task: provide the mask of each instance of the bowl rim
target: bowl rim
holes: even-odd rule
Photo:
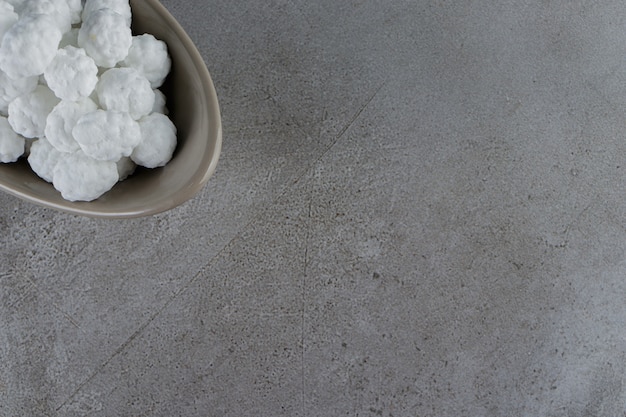
[[[222,133],[221,114],[216,91],[210,74],[202,56],[189,36],[180,24],[166,8],[157,0],[140,0],[144,3],[148,3],[159,16],[163,18],[185,47],[198,74],[207,100],[208,116],[213,127],[209,130],[207,140],[214,142],[213,151],[209,160],[205,163],[206,169],[199,170],[192,176],[194,180],[185,188],[177,191],[161,203],[127,210],[110,210],[97,205],[90,207],[90,202],[73,202],[65,200],[58,202],[48,200],[29,193],[21,191],[1,182],[0,189],[12,195],[27,201],[41,206],[58,210],[66,213],[97,218],[124,219],[151,216],[174,208],[193,198],[208,181],[216,169],[222,146]]]

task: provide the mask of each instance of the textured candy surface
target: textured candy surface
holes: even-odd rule
[[[38,14],[39,15],[28,15],[21,18],[5,33],[0,46],[0,69],[13,79],[41,75],[55,56],[62,34],[55,22],[50,16]]]
[[[141,132],[138,123],[132,119],[128,113],[111,110],[104,110],[100,109],[83,115],[78,121],[71,132],[85,154],[93,158],[99,160],[116,162],[121,158],[125,156],[130,156],[133,150],[141,140]]]
[[[48,116],[44,133],[49,142],[58,150],[62,152],[73,152],[79,150],[80,146],[74,138],[72,131],[79,119],[86,114],[97,110],[97,105],[90,99],[86,97],[76,101],[64,100],[57,104]]]
[[[6,163],[10,162],[14,162],[24,153],[25,143],[25,139],[20,135],[14,132],[10,125],[5,117],[0,116],[0,162]]]
[[[53,168],[53,184],[56,189],[61,192],[64,199],[71,201],[90,201],[99,197],[113,187],[119,178],[116,162],[99,161],[92,159],[80,151],[64,155]]]
[[[90,14],[79,29],[78,38],[78,42],[79,46],[85,49],[88,55],[92,57],[97,65],[101,67],[108,68],[114,67],[117,63],[123,60],[127,55],[132,42],[132,33],[123,16],[109,9],[100,9]]]
[[[40,137],[44,135],[47,117],[53,109],[60,101],[48,87],[43,85],[37,85],[35,89],[31,92],[20,96],[11,102],[8,107],[8,120],[14,130],[25,137],[30,138]]]
[[[55,57],[45,71],[44,75],[46,83],[59,99],[76,101],[82,97],[87,97],[93,92],[95,87],[98,82],[98,69],[93,59],[82,49],[71,46],[67,46],[58,50]]]
[[[100,105],[103,109],[120,111],[129,113],[132,118],[137,120],[144,116],[148,115],[153,109],[155,98],[155,94],[152,89],[148,80],[136,70],[131,68],[113,68],[102,74],[96,88]]]
[[[131,156],[134,162],[145,167],[152,168],[163,166],[171,159],[176,146],[176,128],[169,118],[162,114],[154,113],[139,120],[139,125],[142,137],[141,141],[134,149]]]

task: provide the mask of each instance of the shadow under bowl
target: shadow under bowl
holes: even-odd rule
[[[161,89],[166,96],[169,116],[177,128],[177,147],[172,159],[166,166],[154,169],[138,168],[134,174],[124,181],[118,183],[109,191],[96,200],[89,202],[72,202],[64,200],[59,192],[50,184],[40,178],[32,171],[24,157],[16,163],[0,164],[0,189],[32,203],[74,214],[102,218],[131,218],[153,215],[173,208],[192,198],[208,180],[215,170],[221,149],[222,133],[219,105],[214,85],[202,57],[185,31],[169,12],[156,0],[130,0],[133,16],[132,30],[134,35],[149,33],[167,44],[172,63],[171,71]]]

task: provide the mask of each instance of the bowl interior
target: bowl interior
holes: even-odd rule
[[[138,168],[133,175],[96,200],[89,202],[71,202],[64,200],[52,185],[39,178],[31,169],[24,157],[15,163],[0,164],[0,189],[34,203],[72,213],[94,217],[126,218],[150,215],[165,211],[181,204],[196,194],[214,172],[221,148],[221,126],[219,106],[213,84],[203,59],[184,30],[157,0],[130,0],[133,15],[132,34],[150,33],[167,44],[172,62],[172,69],[161,89],[166,94],[169,116],[177,127],[178,146],[172,159],[165,167],[153,169]]]

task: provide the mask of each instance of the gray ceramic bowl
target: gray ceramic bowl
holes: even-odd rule
[[[128,218],[152,215],[176,207],[195,195],[214,172],[221,148],[222,133],[218,100],[210,75],[201,56],[188,36],[177,22],[157,0],[130,0],[133,16],[133,34],[150,33],[167,43],[172,62],[172,70],[162,88],[166,95],[169,114],[178,131],[178,146],[171,161],[165,167],[154,169],[139,168],[134,175],[119,183],[98,199],[90,202],[68,202],[52,186],[34,174],[24,159],[12,164],[0,164],[0,189],[33,203],[71,213],[93,217],[118,218]]]

